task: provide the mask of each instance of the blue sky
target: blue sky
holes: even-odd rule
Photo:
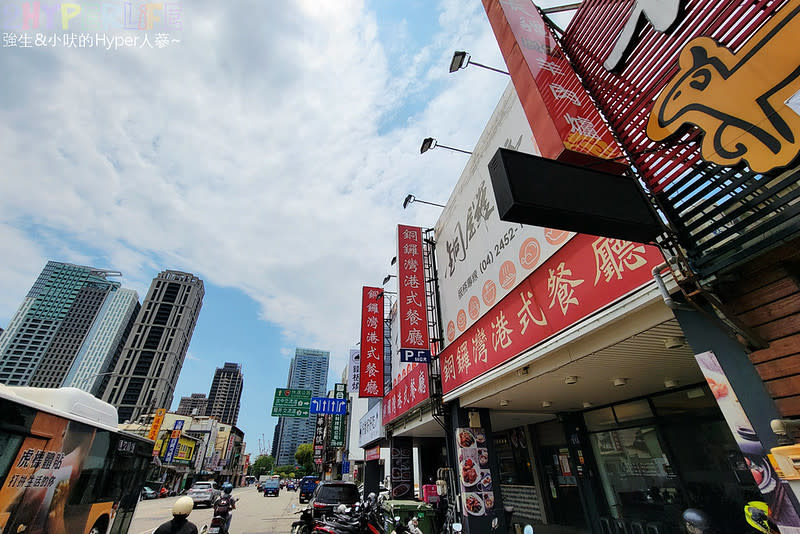
[[[230,360],[243,364],[245,383],[239,425],[245,432],[249,452],[256,452],[263,433],[269,449],[276,420],[269,416],[274,389],[284,385],[295,346],[330,350],[329,388],[339,376],[359,335],[360,286],[380,284],[394,255],[396,223],[433,227],[440,210],[420,204],[401,209],[406,194],[436,202],[446,201],[466,162],[465,156],[442,150],[419,155],[421,139],[432,135],[448,146],[472,148],[509,79],[474,67],[450,75],[447,68],[454,49],[468,50],[478,62],[503,67],[503,61],[480,1],[362,0],[271,2],[198,0],[183,4],[182,29],[169,28],[170,44],[162,47],[81,48],[9,46],[7,28],[0,49],[0,154],[4,177],[0,182],[0,242],[6,261],[0,262],[0,326],[6,325],[47,259],[121,270],[123,284],[145,294],[152,277],[167,267],[194,273],[206,282],[206,298],[177,388],[174,406],[181,395],[208,391],[215,368]]]

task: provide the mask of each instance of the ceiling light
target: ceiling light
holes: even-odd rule
[[[499,404],[501,407],[505,407],[508,406],[509,402],[508,400],[502,399],[504,400],[500,400]]]
[[[567,384],[574,384],[578,381],[578,377],[576,376],[567,376],[564,381],[566,385]]]
[[[613,381],[613,385],[617,387],[625,386],[627,382],[627,378],[615,378]]]
[[[548,408],[552,406],[552,405],[551,401],[542,401],[541,405],[542,405],[543,408]]]
[[[678,386],[679,385],[679,381],[678,380],[670,379],[666,379],[665,378],[664,383],[665,388],[674,388]]]
[[[588,401],[584,401],[582,405],[584,409],[585,408],[589,408],[593,406],[593,404],[592,403]]]
[[[679,336],[673,336],[665,338],[664,342],[665,348],[670,349],[676,349],[682,347],[686,345],[686,338]]]

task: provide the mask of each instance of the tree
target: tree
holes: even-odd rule
[[[260,455],[251,465],[249,469],[249,474],[253,476],[260,477],[260,476],[270,474],[273,468],[274,464],[274,458],[270,455]]]
[[[306,443],[298,446],[295,455],[298,464],[301,465],[306,473],[313,472],[314,468],[313,461],[313,456],[314,452],[312,443]]]

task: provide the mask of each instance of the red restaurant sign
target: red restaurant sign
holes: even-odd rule
[[[579,234],[550,258],[445,350],[441,356],[443,392],[447,393],[530,348],[652,280],[651,269],[664,261],[658,248],[638,243]]]
[[[421,403],[430,397],[428,375],[428,364],[413,364],[407,375],[398,382],[382,401],[382,420],[384,425],[402,415]]]
[[[539,148],[543,157],[577,165],[588,164],[606,172],[618,173],[627,168],[623,161],[613,161],[623,157],[622,152],[572,67],[531,0],[483,0],[485,9]]]
[[[400,359],[405,362],[428,362],[430,359],[425,279],[423,257],[422,229],[418,227],[398,225],[398,254],[399,329]]]
[[[359,387],[359,397],[383,397],[384,391],[383,361],[384,347],[384,310],[383,289],[364,286],[362,290],[362,302],[361,349]]]

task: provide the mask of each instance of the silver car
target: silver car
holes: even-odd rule
[[[221,494],[221,492],[216,483],[212,481],[205,481],[201,482],[195,482],[187,493],[187,496],[191,497],[194,502],[195,507],[204,504],[208,506],[211,506]]]

